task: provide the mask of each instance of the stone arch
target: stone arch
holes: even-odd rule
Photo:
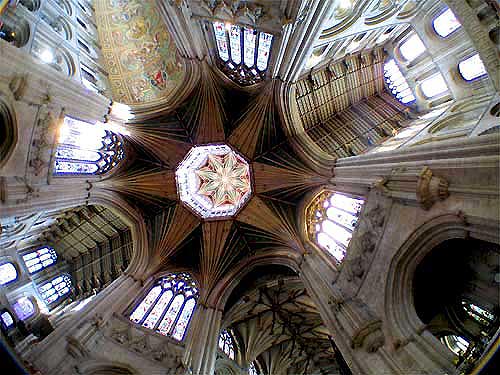
[[[125,364],[116,362],[110,362],[99,360],[92,360],[84,362],[83,364],[77,365],[78,373],[85,375],[137,375],[138,373],[136,370]]]
[[[0,95],[0,167],[6,163],[11,155],[17,143],[18,138],[17,123],[14,110],[5,102]]]
[[[453,356],[427,328],[417,315],[413,295],[414,278],[417,267],[428,254],[438,245],[447,240],[456,239],[474,238],[499,244],[498,223],[472,217],[467,217],[459,213],[457,214],[446,214],[433,218],[421,226],[411,234],[392,259],[387,277],[385,296],[385,304],[386,328],[392,339],[393,350],[404,350],[406,346],[411,346],[411,350],[420,352],[422,357],[428,359],[430,367],[434,365],[436,369],[454,372]]]

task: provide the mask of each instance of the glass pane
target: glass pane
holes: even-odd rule
[[[412,34],[400,47],[400,51],[402,55],[406,60],[411,61],[421,55],[425,50],[425,46],[421,40],[416,34]]]
[[[255,53],[256,36],[253,29],[248,28],[244,28],[244,62],[246,66],[251,67],[254,65]]]
[[[149,314],[147,318],[142,325],[147,328],[153,329],[161,317],[163,313],[169,304],[173,294],[171,290],[166,290],[168,291],[164,292],[154,307]]]
[[[0,285],[4,285],[17,279],[17,271],[15,267],[12,263],[5,263],[1,265],[0,266]]]
[[[267,33],[261,32],[259,36],[259,43],[257,59],[257,67],[260,71],[264,71],[267,67],[273,36]]]
[[[82,162],[68,162],[64,161],[56,160],[55,167],[55,172],[58,173],[84,174],[92,174],[98,171],[98,166],[95,164],[86,163]]]
[[[174,299],[172,303],[164,317],[157,330],[160,333],[167,336],[169,332],[174,323],[178,313],[181,308],[184,301],[184,295],[177,295]]]
[[[345,248],[344,248],[335,242],[330,236],[323,232],[319,232],[317,236],[317,240],[319,245],[326,250],[339,261],[342,261],[345,256],[346,252]]]
[[[5,327],[9,328],[10,327],[14,324],[14,321],[12,316],[8,311],[4,311],[0,316],[0,318],[5,326]]]
[[[335,206],[344,210],[355,214],[359,214],[363,204],[363,200],[348,197],[342,194],[334,193],[330,201]]]
[[[232,25],[230,31],[229,37],[230,41],[231,53],[231,58],[233,62],[237,65],[241,63],[241,30],[240,26]]]
[[[22,297],[17,300],[13,306],[14,311],[19,320],[24,320],[28,318],[33,315],[35,311],[35,307],[30,299],[26,297]]]
[[[102,157],[99,153],[95,151],[76,149],[72,149],[68,148],[58,147],[55,155],[57,158],[68,159],[86,161],[97,161]]]
[[[358,220],[357,216],[352,215],[344,211],[337,208],[331,207],[327,209],[327,216],[332,220],[337,223],[338,223],[351,230],[353,230]]]
[[[487,73],[486,69],[478,53],[462,61],[458,64],[458,68],[461,75],[465,80],[469,81],[488,74]]]
[[[449,8],[434,19],[433,26],[436,33],[442,37],[446,37],[456,30],[462,26],[457,19],[452,11]]]
[[[422,82],[420,86],[423,93],[427,98],[432,98],[447,91],[448,89],[447,85],[443,77],[440,73],[438,73],[426,79]]]
[[[135,322],[138,323],[143,319],[145,314],[150,308],[160,294],[162,289],[158,284],[157,286],[153,287],[144,299],[136,308],[131,315],[130,319]]]
[[[191,299],[186,302],[181,315],[177,323],[173,332],[172,337],[177,340],[182,340],[194,310],[196,303],[195,299]]]
[[[322,224],[322,231],[324,232],[337,241],[344,245],[346,248],[352,236],[352,233],[341,227],[332,221],[326,219]]]
[[[406,80],[400,70],[394,59],[389,59],[384,65],[384,74],[386,82],[389,88],[393,94],[399,101],[405,104],[415,101],[415,98]]]
[[[229,59],[228,45],[227,44],[226,33],[224,25],[224,23],[220,22],[213,22],[213,26],[218,50],[219,57],[224,61],[227,62]]]

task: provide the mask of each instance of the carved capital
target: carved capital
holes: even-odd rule
[[[446,199],[449,195],[448,188],[448,183],[445,179],[438,177],[434,176],[431,170],[426,166],[421,171],[418,179],[416,193],[417,199],[423,209],[429,210],[435,202]]]

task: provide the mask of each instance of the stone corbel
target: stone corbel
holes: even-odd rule
[[[444,178],[435,176],[429,167],[425,166],[418,172],[402,170],[394,170],[390,176],[386,177],[380,177],[372,184],[372,188],[378,190],[383,194],[394,199],[417,204],[425,210],[429,210],[435,202],[444,200],[449,196],[448,187],[448,183]]]
[[[12,93],[15,100],[18,101],[22,99],[26,92],[26,90],[28,86],[27,76],[26,75],[20,76],[17,75],[13,77],[12,78],[9,84],[9,88]]]

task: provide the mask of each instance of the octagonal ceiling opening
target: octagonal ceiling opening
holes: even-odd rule
[[[185,157],[179,164],[175,172],[178,193],[181,201],[202,219],[219,219],[230,218],[236,215],[239,211],[251,198],[252,192],[251,173],[249,163],[236,151],[226,144],[210,144],[192,147]]]

